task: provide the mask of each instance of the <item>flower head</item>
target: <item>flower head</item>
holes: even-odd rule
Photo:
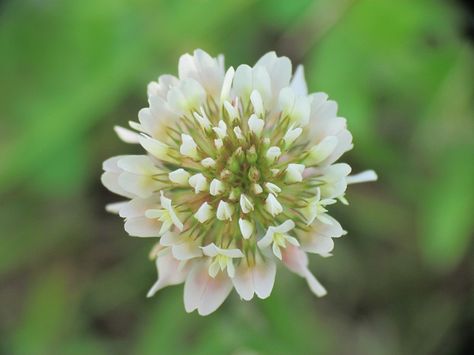
[[[337,221],[329,215],[327,207],[339,201],[345,201],[344,194],[348,184],[376,180],[376,173],[370,172],[351,177],[349,165],[336,162],[342,154],[352,148],[352,138],[344,119],[337,116],[337,105],[322,93],[308,94],[302,66],[292,75],[291,61],[272,52],[266,54],[252,67],[245,65],[225,70],[222,56],[214,58],[201,49],[180,58],[178,76],[165,75],[148,85],[148,107],[139,111],[138,122],[131,123],[132,130],[116,127],[117,134],[126,142],[140,144],[145,151],[144,155],[120,156],[104,161],[103,184],[113,192],[124,197],[128,201],[106,207],[125,219],[125,229],[131,236],[160,238],[154,252],[159,278],[150,291],[149,297],[163,287],[185,282],[184,296],[185,308],[189,312],[196,310],[203,315],[211,313],[221,305],[234,287],[243,300],[249,300],[255,295],[263,299],[270,295],[275,280],[276,262],[281,262],[291,270],[306,279],[311,290],[320,297],[326,292],[309,270],[306,252],[329,256],[334,246],[332,239],[342,236],[345,232]]]

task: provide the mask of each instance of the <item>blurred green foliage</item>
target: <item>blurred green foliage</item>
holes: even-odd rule
[[[417,0],[321,0],[151,1],[102,0],[62,1],[11,0],[0,3],[0,286],[0,353],[11,354],[375,354],[453,354],[474,352],[474,270],[472,237],[474,202],[474,62],[472,46],[461,36],[462,10],[451,3]],[[304,64],[311,91],[327,91],[338,103],[354,135],[355,149],[344,158],[357,170],[374,167],[381,180],[376,184],[352,187],[348,195],[351,205],[334,211],[350,234],[338,242],[332,259],[311,258],[314,271],[329,290],[327,298],[314,300],[303,281],[281,271],[271,298],[242,304],[234,293],[220,311],[206,318],[184,312],[181,287],[166,289],[150,301],[143,296],[156,277],[153,264],[145,258],[153,242],[126,237],[119,218],[105,214],[103,206],[116,198],[100,186],[101,163],[106,157],[136,150],[119,142],[110,128],[136,118],[137,110],[146,105],[145,84],[163,73],[176,73],[178,55],[200,47],[214,54],[225,53],[227,64],[251,63],[270,49]]]

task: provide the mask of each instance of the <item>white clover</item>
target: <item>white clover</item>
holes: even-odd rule
[[[151,255],[155,260],[159,278],[149,291],[148,296],[169,285],[184,283],[184,303],[186,311],[207,315],[216,310],[234,288],[243,300],[269,297],[273,288],[278,262],[306,280],[310,289],[319,297],[327,292],[309,270],[307,252],[327,257],[333,252],[335,239],[346,233],[338,221],[330,215],[329,207],[338,202],[346,202],[345,194],[348,184],[377,180],[373,170],[350,176],[350,165],[335,162],[352,147],[352,136],[348,130],[346,119],[337,116],[337,104],[324,93],[309,93],[302,66],[298,67],[293,76],[291,61],[272,52],[266,54],[253,66],[246,65],[225,69],[223,56],[213,57],[200,49],[180,57],[177,76],[163,75],[147,86],[148,106],[138,112],[138,122],[129,122],[130,128],[115,127],[116,134],[126,143],[142,145],[144,155],[113,157],[104,162],[101,180],[105,187],[127,200],[107,205],[106,209],[123,217],[125,232],[135,237],[158,237],[159,241]]]

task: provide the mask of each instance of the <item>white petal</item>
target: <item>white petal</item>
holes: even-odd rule
[[[124,189],[119,185],[119,178],[120,174],[115,172],[105,171],[101,176],[101,181],[104,186],[109,190],[114,193],[122,196],[131,198],[135,197],[135,195]]]
[[[249,239],[253,233],[254,229],[254,227],[253,223],[245,219],[240,218],[239,221],[239,227],[242,235],[244,239]]]
[[[234,211],[234,206],[226,202],[221,200],[219,203],[216,214],[217,218],[222,221],[228,220],[232,220],[232,215]]]
[[[374,170],[368,170],[363,172],[353,175],[347,177],[346,180],[348,184],[360,183],[376,181],[378,177]]]
[[[252,103],[254,110],[254,112],[257,116],[262,117],[264,116],[265,112],[263,105],[263,103],[262,98],[260,94],[257,90],[253,90],[250,96],[250,99]]]
[[[292,164],[288,164],[285,175],[285,181],[289,183],[301,182],[303,179],[303,174],[305,167],[305,165],[301,164],[296,164],[290,163]]]
[[[264,126],[264,122],[263,120],[258,118],[255,114],[252,114],[248,120],[248,124],[250,131],[252,131],[258,138],[261,134]]]
[[[253,277],[255,288],[255,292],[259,298],[264,299],[270,296],[271,292],[273,288],[276,274],[276,264],[268,258],[265,262],[262,261],[257,263],[253,270]]]
[[[217,179],[213,179],[210,184],[210,193],[212,196],[216,196],[223,193],[225,190],[225,186],[221,181]]]
[[[235,73],[233,83],[233,90],[235,95],[241,98],[245,101],[249,98],[252,88],[252,80],[253,76],[251,67],[245,64],[238,66]]]
[[[228,115],[231,122],[232,122],[237,119],[239,119],[239,115],[238,111],[230,102],[226,101],[224,101],[224,107]]]
[[[280,148],[276,146],[272,146],[267,150],[266,157],[269,162],[272,163],[281,156],[281,152]]]
[[[125,207],[128,203],[128,201],[122,201],[124,202],[119,202],[107,204],[105,208],[107,212],[115,214],[119,214],[120,210]]]
[[[129,155],[122,158],[117,162],[117,166],[127,172],[140,175],[151,175],[159,173],[160,171],[154,164],[152,160],[148,156],[144,155]]]
[[[302,134],[303,130],[301,127],[293,128],[294,126],[292,125],[287,131],[284,136],[283,139],[285,142],[285,147],[287,148]]]
[[[329,156],[333,153],[338,144],[338,138],[335,136],[328,136],[323,139],[320,143],[312,147],[309,152],[308,160],[309,164],[318,164],[322,162]]]
[[[181,185],[188,185],[188,181],[190,177],[190,173],[185,170],[181,168],[178,169],[173,171],[168,174],[168,176],[171,182]]]
[[[147,293],[147,297],[151,297],[159,290],[167,286],[172,285],[176,285],[181,283],[185,281],[188,271],[180,268],[180,262],[173,257],[170,253],[168,253],[161,256],[157,257],[156,261],[156,265],[158,272],[158,280]]]
[[[121,140],[126,143],[133,144],[138,144],[140,135],[137,133],[128,129],[118,126],[114,126],[114,129],[116,133]]]
[[[203,223],[210,219],[212,216],[212,206],[211,206],[206,202],[204,202],[197,211],[194,216],[200,223]]]
[[[325,289],[315,277],[308,269],[306,272],[305,278],[312,292],[318,297],[322,297],[326,295],[327,293],[326,289]]]
[[[212,257],[216,256],[221,252],[221,248],[220,248],[215,245],[215,243],[211,243],[201,248],[204,255]]]
[[[215,160],[209,157],[202,160],[201,161],[201,165],[202,165],[207,168],[211,168],[215,166],[216,164]]]
[[[276,185],[272,183],[265,183],[265,185],[264,185],[268,192],[269,192],[275,195],[276,197],[281,191],[281,189]]]
[[[186,242],[180,244],[172,246],[172,253],[175,258],[182,261],[202,256],[202,252],[197,243],[193,241],[184,241]]]
[[[251,269],[247,265],[245,261],[242,261],[236,271],[235,275],[232,279],[232,282],[237,292],[241,298],[247,301],[253,298],[255,286],[254,287],[253,275]]]
[[[265,201],[265,207],[268,212],[273,216],[277,215],[283,211],[283,208],[279,202],[274,195],[270,193]]]
[[[203,263],[197,263],[191,270],[186,279],[184,290],[184,298],[185,308],[187,312],[191,312],[197,309],[200,315],[207,315],[215,311],[225,300],[231,291],[232,289],[232,284],[226,273],[219,273],[214,279],[208,275],[208,267]]]
[[[231,87],[235,72],[234,68],[230,67],[227,71],[225,75],[223,83],[220,97],[221,103],[225,102],[229,97]]]
[[[121,188],[130,193],[143,198],[148,198],[161,187],[161,183],[155,180],[150,176],[131,174],[133,173],[124,172],[119,175],[118,182]]]
[[[297,95],[299,95],[304,96],[308,94],[308,90],[307,85],[304,74],[304,69],[302,65],[298,65],[291,81],[290,86]]]
[[[172,161],[172,160],[168,155],[168,151],[169,147],[165,144],[155,139],[142,135],[139,137],[139,141],[143,148],[153,156],[159,159],[167,161]]]
[[[206,179],[203,174],[199,173],[190,177],[188,181],[190,186],[191,186],[195,189],[195,193],[198,193],[202,191],[206,191],[208,186],[207,180]]]
[[[161,225],[157,220],[151,219],[144,216],[140,217],[129,218],[125,221],[124,228],[127,233],[131,236],[138,237],[157,237],[160,235]]]
[[[240,205],[243,213],[249,213],[254,210],[254,206],[252,202],[245,194],[241,194],[240,199]]]
[[[185,156],[189,157],[195,160],[199,160],[199,156],[197,150],[197,145],[194,140],[190,135],[185,134],[181,134],[182,142],[181,146],[180,147],[180,153]]]

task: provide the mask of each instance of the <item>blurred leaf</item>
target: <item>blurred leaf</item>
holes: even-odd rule
[[[19,317],[19,321],[12,336],[9,340],[10,346],[10,353],[15,354],[42,354],[55,353],[60,349],[59,345],[72,324],[73,321],[74,307],[72,307],[72,295],[66,280],[66,276],[63,272],[56,270],[51,270],[40,275],[27,293],[25,308]]]

